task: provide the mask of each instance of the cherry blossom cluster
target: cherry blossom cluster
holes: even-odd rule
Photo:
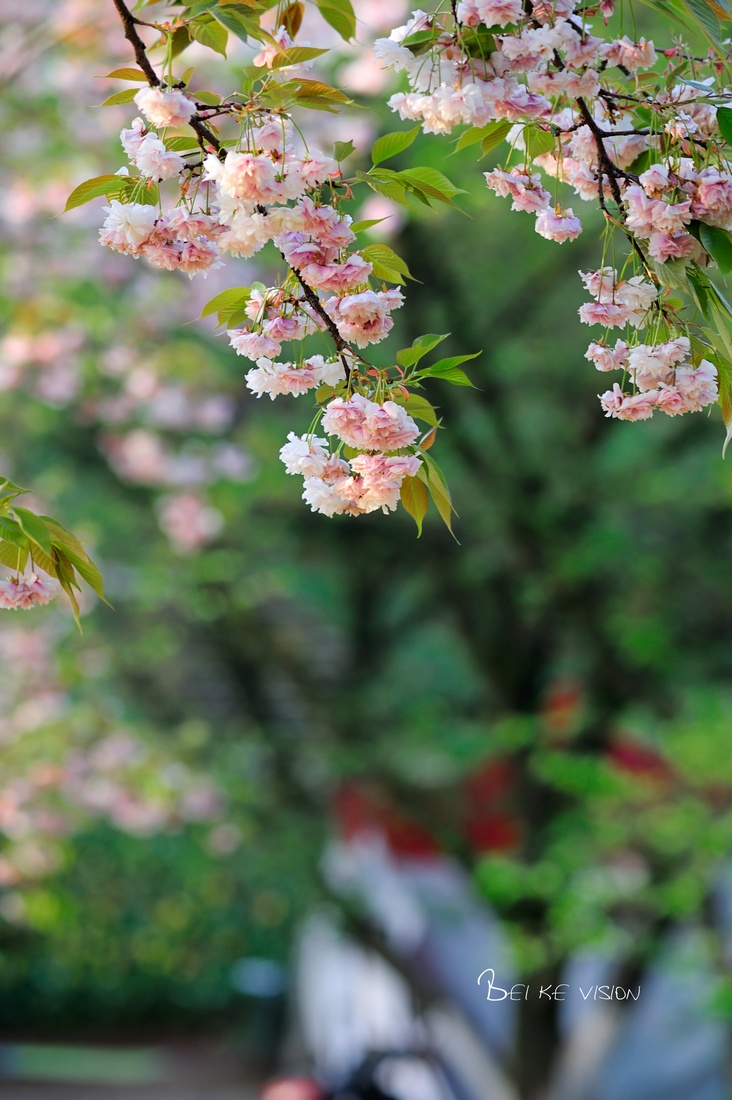
[[[635,392],[628,395],[618,382],[599,398],[607,416],[625,420],[646,420],[658,409],[671,416],[698,411],[718,400],[717,370],[714,364],[703,358],[696,364],[692,363],[691,342],[687,336],[680,335],[659,343],[630,345],[619,338],[612,348],[603,343],[591,343],[585,356],[601,371],[622,370],[633,385]],[[606,267],[598,271],[581,274],[585,286],[595,300],[580,307],[580,319],[587,324],[600,324],[607,329],[615,327],[637,330],[644,326],[657,299],[658,289],[640,276],[627,281],[619,280],[616,270]]]
[[[386,453],[399,451],[414,444],[420,434],[417,425],[401,406],[389,400],[379,405],[358,393],[347,399],[336,398],[328,406],[322,420],[322,427],[329,434],[359,452],[347,461],[333,452],[327,440],[313,435],[297,437],[294,432],[289,434],[288,442],[279,452],[287,472],[304,477],[303,497],[313,510],[329,516],[337,514],[359,515],[380,509],[385,513],[397,509],[404,477],[415,477],[423,463],[417,455]]]
[[[646,420],[656,408],[672,415],[696,411],[719,399],[719,358],[727,358],[719,312],[730,318],[732,311],[702,269],[718,264],[725,272],[732,264],[732,168],[727,143],[732,137],[732,89],[725,87],[724,59],[712,48],[706,57],[695,57],[678,39],[661,51],[647,38],[614,37],[607,26],[614,7],[612,0],[590,5],[561,0],[550,4],[540,0],[459,0],[451,14],[415,11],[407,23],[376,43],[375,52],[387,67],[406,74],[409,90],[393,94],[388,104],[402,119],[418,121],[426,133],[447,134],[460,125],[476,128],[485,153],[505,140],[510,149],[506,164],[484,174],[488,188],[511,201],[511,209],[534,215],[536,233],[558,243],[576,239],[584,229],[568,200],[568,191],[582,202],[598,202],[605,217],[602,268],[583,279],[594,300],[579,309],[583,323],[624,329],[624,338],[611,350],[604,335],[586,353],[600,370],[623,369],[623,380],[600,398],[608,416]],[[685,289],[698,314],[690,319],[680,316],[684,304],[669,297],[668,287]],[[604,20],[603,35],[596,34],[588,15]],[[620,277],[606,264],[609,258],[623,269]],[[458,140],[458,149],[475,143],[466,135]]]
[[[114,0],[148,84],[133,95],[139,115],[119,135],[130,165],[119,170],[114,186],[106,185],[108,203],[99,236],[101,244],[162,269],[193,275],[222,267],[226,256],[248,259],[270,244],[287,267],[275,286],[260,285],[216,295],[220,323],[226,324],[231,347],[254,364],[245,375],[246,387],[257,397],[297,396],[314,390],[319,409],[312,427],[296,444],[309,455],[303,497],[313,510],[329,515],[395,510],[407,478],[429,481],[418,456],[420,430],[407,409],[410,380],[403,368],[376,370],[361,351],[383,340],[393,328],[393,313],[404,304],[401,290],[403,263],[381,264],[378,272],[366,249],[360,249],[352,217],[342,206],[353,194],[336,157],[308,146],[285,90],[299,91],[304,102],[322,97],[324,104],[347,102],[343,94],[307,77],[314,57],[326,51],[295,46],[291,10],[277,14],[278,26],[261,34],[260,48],[252,60],[247,93],[208,106],[185,81],[175,82],[168,67],[163,79],[150,64],[139,29],[145,25],[119,0]],[[334,438],[334,450],[326,453],[314,433],[322,417],[322,428]],[[326,350],[309,351],[302,344],[312,336],[326,342]],[[292,442],[282,449],[288,472],[293,472]],[[419,489],[417,507],[421,524],[425,490]],[[296,356],[283,354],[284,343],[296,345]],[[167,35],[171,24],[155,24]]]

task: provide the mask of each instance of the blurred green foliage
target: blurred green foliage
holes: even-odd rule
[[[194,315],[188,284],[122,261],[107,266],[96,254],[90,225],[50,223],[38,211],[33,228],[14,233],[2,309],[11,331],[79,330],[81,390],[70,404],[42,401],[27,382],[1,396],[2,445],[63,520],[86,537],[102,562],[114,611],[99,605],[86,615],[84,640],[61,635],[60,656],[74,710],[92,740],[101,714],[111,714],[220,782],[241,843],[227,853],[212,853],[209,826],[188,825],[143,839],[95,824],[65,843],[65,861],[54,875],[24,888],[25,916],[0,926],[0,1019],[15,1026],[164,1025],[231,1010],[230,964],[246,953],[287,959],[297,921],[319,893],[317,867],[335,791],[352,778],[377,790],[391,811],[433,832],[446,850],[475,870],[476,885],[511,925],[526,970],[554,965],[583,943],[637,957],[654,949],[660,930],[703,909],[732,834],[730,587],[732,471],[721,459],[720,423],[703,415],[640,424],[606,423],[594,398],[602,382],[582,356],[589,336],[574,319],[583,295],[576,267],[594,265],[589,229],[577,246],[555,247],[536,237],[530,221],[487,199],[476,160],[469,150],[446,161],[447,142],[421,140],[394,164],[432,163],[466,187],[466,214],[419,212],[401,235],[400,249],[415,274],[389,348],[402,347],[423,331],[452,332],[445,354],[487,349],[471,368],[475,392],[430,385],[445,422],[433,452],[449,477],[457,510],[457,545],[433,514],[420,541],[404,513],[329,520],[309,513],[275,459],[288,431],[308,425],[307,401],[256,402],[244,393],[242,364],[201,326],[181,324]],[[227,522],[212,546],[190,556],[173,550],[155,522],[155,491],[120,480],[99,452],[105,429],[87,409],[116,386],[97,364],[117,345],[164,376],[226,393],[237,405],[230,437],[252,456],[258,472],[248,482],[215,482],[207,493]],[[61,111],[59,92],[19,78],[4,106],[6,125],[20,128],[34,94],[33,157],[43,156],[46,175],[74,183],[100,166]],[[512,840],[481,844],[471,835],[466,784],[490,762],[510,761],[511,771],[500,791],[476,796],[478,817],[495,803]],[[21,260],[40,244],[49,255],[24,278]],[[27,151],[10,152],[10,172],[27,169]]]

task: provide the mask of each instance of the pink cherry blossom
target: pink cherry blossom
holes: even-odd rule
[[[607,417],[633,421],[651,419],[656,404],[657,391],[632,395],[625,395],[620,386],[616,382],[612,390],[600,395],[600,401]]]
[[[618,303],[591,302],[593,303],[586,303],[579,307],[579,317],[582,322],[589,325],[601,325],[608,328],[625,326],[630,319],[631,311],[626,307]]]
[[[248,372],[245,379],[247,388],[258,397],[268,394],[273,401],[276,396],[287,394],[297,396],[319,386],[325,381],[326,363],[322,356],[316,356],[303,360],[302,364],[274,362],[264,357],[257,360],[257,366]],[[333,374],[332,370],[328,372],[328,383],[333,384]],[[345,377],[341,364],[340,376]]]
[[[269,358],[280,353],[282,347],[281,342],[273,339],[264,333],[252,332],[243,329],[233,330],[228,333],[231,345],[239,355],[243,355],[250,360],[255,361],[262,357]]]
[[[165,180],[180,174],[184,166],[183,158],[177,153],[166,149],[164,143],[153,133],[148,133],[139,144],[132,159],[133,163],[139,168],[142,175],[157,180]]]
[[[306,283],[312,287],[336,292],[353,290],[365,283],[374,266],[357,254],[351,254],[343,263],[333,264],[323,264],[315,262],[305,264],[301,269],[302,276]]]
[[[688,233],[653,232],[648,239],[648,251],[651,257],[661,263],[669,259],[676,259],[694,256],[698,250],[698,242]]]
[[[223,193],[233,199],[256,205],[279,200],[280,195],[274,163],[268,156],[229,150],[223,163],[216,156],[210,155],[205,160],[205,178],[215,181]]]
[[[134,102],[143,114],[154,127],[179,127],[187,124],[196,111],[195,104],[178,89],[164,90],[160,88],[147,87],[140,90],[134,97]]]
[[[327,440],[313,436],[298,436],[291,431],[288,435],[288,441],[280,450],[279,454],[288,474],[314,478],[322,478],[329,456],[329,446]]]
[[[404,300],[400,290],[396,288],[382,292],[367,291],[342,297],[328,299],[324,306],[329,315],[336,323],[341,334],[345,340],[359,347],[378,342],[386,336],[393,326],[393,321],[390,315],[391,311],[402,306]]]
[[[657,59],[656,51],[652,42],[642,38],[636,43],[626,36],[603,46],[601,50],[602,57],[611,65],[617,65],[634,72],[642,68],[649,68],[653,66]]]
[[[99,234],[100,243],[115,250],[135,256],[140,254],[141,247],[153,234],[158,215],[155,208],[144,204],[132,203],[124,204],[113,198],[105,209],[107,215]]]
[[[335,434],[348,445],[367,451],[385,451],[398,450],[414,443],[420,433],[417,425],[401,406],[390,400],[380,405],[358,393],[348,399],[336,398],[326,407],[322,422],[323,429],[329,434]]]
[[[582,231],[582,224],[579,218],[574,215],[572,209],[561,210],[543,209],[536,217],[535,231],[545,238],[560,243],[578,238]]]
[[[619,369],[626,369],[629,346],[623,341],[618,339],[615,344],[614,349],[599,343],[590,343],[584,357],[593,362],[598,370],[604,372]]]
[[[501,196],[511,196],[513,200],[511,210],[535,213],[548,209],[551,199],[549,192],[541,186],[541,181],[539,175],[530,175],[517,169],[513,169],[508,172],[497,169],[491,172],[484,173],[487,186]]]
[[[673,380],[674,368],[688,357],[690,350],[690,343],[687,337],[682,337],[657,345],[638,344],[628,352],[628,369],[640,391],[649,391],[662,383],[667,384]]]
[[[44,580],[34,573],[25,576],[21,575],[0,582],[0,608],[16,610],[28,610],[35,606],[47,605],[58,594],[58,588],[55,582]]]

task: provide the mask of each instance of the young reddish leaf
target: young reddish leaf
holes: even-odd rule
[[[304,4],[299,0],[287,6],[280,19],[280,25],[284,26],[291,38],[294,40],[301,26],[304,15]]]

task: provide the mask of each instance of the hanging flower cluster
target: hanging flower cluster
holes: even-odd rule
[[[534,214],[536,233],[560,244],[577,238],[584,229],[574,201],[598,203],[605,217],[600,269],[582,277],[593,300],[580,308],[580,319],[605,331],[588,349],[587,357],[600,371],[622,370],[622,379],[600,398],[606,415],[623,419],[648,419],[656,410],[674,416],[720,401],[728,429],[732,423],[729,395],[732,373],[732,343],[727,333],[732,310],[704,269],[716,265],[723,274],[732,270],[732,170],[728,142],[732,142],[732,89],[728,88],[718,5],[698,17],[709,47],[701,53],[678,39],[661,51],[648,39],[592,33],[613,15],[613,0],[588,5],[570,0],[460,0],[448,15],[415,11],[408,23],[376,42],[375,51],[385,65],[406,75],[409,89],[393,95],[388,104],[402,119],[418,121],[426,133],[447,134],[460,125],[471,127],[457,141],[457,149],[480,143],[484,154],[505,141],[510,148],[506,164],[485,174],[488,189],[511,200],[511,209]],[[697,6],[689,4],[689,18],[679,9],[679,21],[688,32]],[[610,346],[608,331],[621,328],[624,337]],[[672,296],[669,288],[686,290],[688,303]]]
[[[226,328],[233,351],[251,361],[245,384],[256,398],[312,394],[318,407],[306,433],[291,433],[280,454],[289,473],[303,475],[303,497],[313,510],[329,515],[393,510],[400,499],[420,527],[430,496],[449,526],[452,508],[443,477],[428,452],[439,426],[433,406],[418,392],[429,377],[470,386],[460,364],[474,356],[452,356],[422,368],[420,361],[446,337],[429,334],[397,352],[392,366],[378,369],[367,357],[369,347],[389,335],[409,270],[386,244],[363,244],[347,207],[359,183],[396,202],[453,203],[460,190],[435,168],[419,166],[396,172],[383,163],[411,146],[419,129],[442,136],[464,126],[455,150],[479,145],[484,155],[506,142],[507,161],[485,174],[487,187],[533,218],[538,235],[561,244],[583,233],[577,202],[597,202],[605,219],[598,269],[581,275],[590,298],[579,309],[581,321],[598,329],[586,356],[600,371],[618,371],[618,380],[599,398],[607,417],[632,420],[698,411],[718,401],[732,434],[732,341],[727,330],[732,311],[707,270],[732,271],[732,116],[718,6],[703,15],[662,8],[692,35],[657,46],[645,38],[611,31],[614,0],[460,0],[431,14],[419,11],[375,45],[375,56],[407,82],[388,102],[393,111],[416,127],[378,138],[372,149],[373,168],[346,176],[343,165],[354,150],[352,142],[337,142],[327,151],[310,147],[303,131],[303,110],[336,111],[351,101],[313,74],[312,67],[326,50],[295,42],[306,10],[304,2],[211,2],[171,8],[168,19],[138,17],[123,0],[113,0],[138,68],[116,70],[110,77],[145,85],[113,94],[107,103],[133,103],[137,113],[119,136],[129,163],[115,173],[82,183],[70,197],[67,209],[104,194],[108,201],[99,240],[106,246],[164,269],[204,275],[232,257],[249,258],[270,245],[284,264],[276,284],[229,288],[217,294],[203,310]],[[240,89],[226,96],[197,90],[193,70],[174,72],[177,55],[193,40],[223,55],[230,35],[256,46]],[[347,41],[357,32],[351,0],[311,0],[322,16]],[[707,38],[707,47],[694,46],[695,27]]]
[[[329,516],[394,510],[401,499],[420,529],[430,496],[449,527],[452,507],[443,476],[427,452],[439,426],[434,407],[418,393],[424,379],[435,377],[463,386],[471,383],[458,365],[474,356],[454,356],[420,369],[419,361],[447,337],[432,334],[399,351],[392,367],[376,368],[362,350],[385,339],[393,327],[393,314],[404,302],[401,287],[410,276],[405,263],[385,244],[362,245],[357,234],[372,223],[357,224],[345,207],[362,181],[377,191],[384,172],[376,166],[404,147],[398,134],[394,148],[374,152],[374,170],[346,179],[342,163],[354,150],[353,143],[336,142],[330,153],[312,147],[304,136],[301,113],[308,109],[333,111],[350,102],[344,94],[313,76],[309,68],[327,50],[294,43],[305,10],[302,3],[272,5],[207,3],[205,13],[185,11],[159,23],[138,19],[122,0],[113,0],[140,68],[118,70],[110,76],[147,85],[110,96],[109,103],[131,102],[140,113],[121,133],[120,142],[129,162],[115,174],[84,182],[70,195],[67,210],[103,194],[108,200],[99,238],[102,245],[160,268],[205,276],[231,257],[250,258],[270,244],[281,259],[284,271],[275,285],[232,288],[214,296],[202,315],[216,314],[235,352],[253,363],[245,376],[246,386],[256,398],[313,394],[318,408],[307,432],[291,436],[281,453],[289,473],[304,473],[303,497],[313,510]],[[179,80],[173,70],[174,42],[182,34],[224,53],[228,34],[258,43],[240,92],[224,97],[192,90],[192,69]],[[451,202],[458,190],[440,173],[401,172],[400,189],[428,202]],[[348,40],[357,27],[349,0],[315,0],[323,17]],[[150,60],[156,44],[142,40],[152,26],[165,55],[159,68]]]

